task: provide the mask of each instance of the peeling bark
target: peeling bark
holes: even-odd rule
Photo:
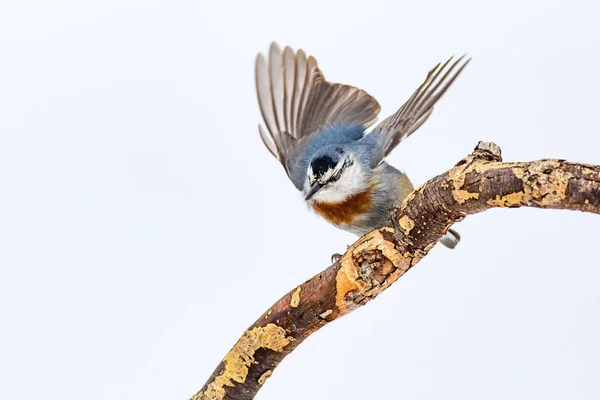
[[[576,210],[600,214],[600,166],[571,163],[561,160],[542,160],[530,162],[502,163],[500,147],[492,143],[480,142],[473,153],[461,161],[449,171],[432,179],[416,190],[406,199],[401,207],[391,210],[394,226],[380,228],[360,238],[337,262],[291,291],[279,300],[245,332],[219,365],[202,389],[190,399],[195,400],[251,400],[283,358],[297,347],[303,340],[323,326],[365,304],[387,288],[424,257],[452,225],[470,215],[495,207],[529,207]]]

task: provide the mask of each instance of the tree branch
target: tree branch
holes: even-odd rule
[[[541,160],[532,162],[502,163],[500,149],[496,144],[480,142],[473,153],[447,172],[428,181],[408,197],[400,208],[391,210],[395,227],[380,228],[362,237],[348,249],[339,261],[291,291],[279,300],[247,330],[218,366],[202,389],[190,399],[195,400],[251,400],[282,359],[310,335],[328,323],[365,304],[386,289],[426,255],[452,224],[470,215],[495,207],[529,207],[576,210],[600,214],[600,166],[576,164],[558,160]]]

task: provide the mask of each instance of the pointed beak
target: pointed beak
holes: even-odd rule
[[[305,197],[305,201],[307,201],[311,199],[322,187],[322,185],[318,183],[320,182],[315,182],[311,187]]]

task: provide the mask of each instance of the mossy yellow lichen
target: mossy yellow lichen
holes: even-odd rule
[[[585,167],[582,168],[582,173],[585,175],[590,175],[595,173],[597,172],[593,169]]]
[[[523,179],[523,178],[525,175],[525,169],[521,167],[513,167],[512,170],[517,179]]]
[[[272,375],[272,370],[268,370],[260,376],[257,382],[261,385],[263,385],[268,378]]]
[[[290,306],[294,308],[298,307],[298,306],[300,303],[300,295],[301,287],[298,287],[291,297]]]
[[[398,222],[400,227],[404,230],[405,235],[408,235],[415,225],[414,221],[409,217],[409,216],[406,215],[402,216]]]
[[[467,200],[472,199],[478,199],[479,197],[479,193],[475,192],[469,192],[465,190],[453,190],[452,193],[454,199],[458,204],[462,204],[466,202]]]
[[[488,199],[487,204],[491,206],[504,207],[511,207],[526,204],[528,197],[524,192],[517,192],[502,196],[496,195],[495,199]]]
[[[207,387],[205,391],[201,391],[191,398],[191,400],[222,400],[226,394],[226,387],[230,387],[234,386],[234,382],[241,383],[245,382],[250,367],[255,360],[254,355],[258,349],[267,349],[279,352],[283,351],[286,346],[290,344],[293,338],[287,336],[284,329],[274,324],[270,323],[263,327],[255,327],[245,332],[235,345],[224,358],[224,370]]]
[[[539,191],[541,196],[540,205],[545,206],[550,206],[566,200],[569,181],[573,176],[571,173],[558,169],[557,169],[550,174],[550,175],[543,185],[540,185]]]
[[[448,180],[452,185],[453,189],[451,193],[455,201],[460,204],[464,203],[469,199],[473,198],[477,199],[479,197],[479,193],[475,192],[472,193],[466,190],[462,189],[465,182],[466,176],[469,172],[476,168],[480,164],[472,161],[468,162],[455,167],[451,169],[448,173]]]

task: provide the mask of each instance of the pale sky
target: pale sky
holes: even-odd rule
[[[198,390],[247,326],[283,294],[329,265],[330,254],[342,251],[356,239],[312,215],[276,160],[265,149],[256,130],[260,117],[254,93],[253,64],[257,51],[266,51],[271,40],[315,54],[327,78],[361,87],[380,100],[383,117],[398,109],[434,65],[452,55],[467,52],[474,58],[423,127],[393,152],[388,162],[407,172],[417,185],[448,169],[483,140],[499,143],[506,161],[559,158],[599,165],[600,1],[585,1],[445,1],[261,1],[241,2],[107,0],[102,2],[3,0],[0,4],[0,352],[0,399],[185,399]],[[376,300],[316,333],[285,359],[257,396],[260,400],[341,399],[600,399],[600,276],[598,216],[575,212],[522,209],[490,211],[470,217],[456,226],[463,240],[454,252],[438,245],[422,262]]]

